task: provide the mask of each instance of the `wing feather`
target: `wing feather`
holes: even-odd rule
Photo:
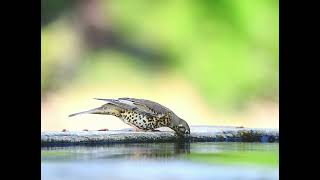
[[[111,103],[120,107],[137,112],[150,115],[151,116],[156,116],[158,112],[146,104],[143,103],[138,101],[133,100],[133,98],[127,98],[111,99],[95,98],[93,99],[105,101],[109,103]]]
[[[163,114],[168,112],[172,112],[171,110],[164,106],[158,103],[148,100],[143,99],[129,98],[119,98],[119,100],[127,100],[133,102],[136,106],[143,107],[146,109],[147,109],[153,113],[154,114]]]

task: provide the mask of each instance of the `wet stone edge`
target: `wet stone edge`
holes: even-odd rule
[[[278,130],[257,129],[253,129],[245,128],[243,129],[229,128],[219,130],[215,130],[212,133],[210,129],[207,131],[192,132],[189,137],[178,137],[175,133],[167,131],[161,132],[127,132],[117,131],[95,132],[41,132],[41,147],[52,146],[63,146],[86,145],[101,145],[105,144],[126,143],[153,143],[176,142],[250,142],[273,143],[279,143],[279,135]]]

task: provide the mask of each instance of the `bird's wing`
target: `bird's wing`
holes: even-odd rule
[[[146,111],[150,112],[154,114],[164,114],[168,112],[171,112],[171,110],[160,104],[152,101],[143,99],[129,98],[119,98],[119,100],[126,101],[128,101],[134,104],[135,106],[141,108],[139,109],[144,109]]]
[[[125,99],[120,98],[118,99],[109,99],[95,98],[93,99],[105,101],[109,103],[113,104],[122,108],[130,110],[141,113],[146,114],[153,116],[156,115],[155,113],[146,106],[142,104],[138,103],[136,103],[132,101]]]
[[[135,108],[135,107],[129,104],[127,104],[120,102],[116,99],[105,99],[99,98],[95,98],[93,99],[104,101],[108,103],[108,104],[112,104],[122,108],[124,109],[131,110]]]

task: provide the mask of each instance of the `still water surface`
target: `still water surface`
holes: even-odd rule
[[[278,179],[278,157],[279,143],[233,143],[229,142],[225,143],[209,142],[204,143],[148,143],[126,144],[116,144],[93,146],[48,147],[41,148],[42,158],[41,173],[43,179],[53,180],[58,179],[76,179],[80,180],[85,179],[164,179],[264,179]]]

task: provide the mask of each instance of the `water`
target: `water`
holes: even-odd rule
[[[160,179],[257,179],[278,179],[278,153],[279,143],[273,143],[209,143],[150,143],[128,144],[117,144],[98,146],[47,147],[42,148],[42,170],[42,179],[54,180],[57,179],[75,179],[79,180],[86,179]]]

